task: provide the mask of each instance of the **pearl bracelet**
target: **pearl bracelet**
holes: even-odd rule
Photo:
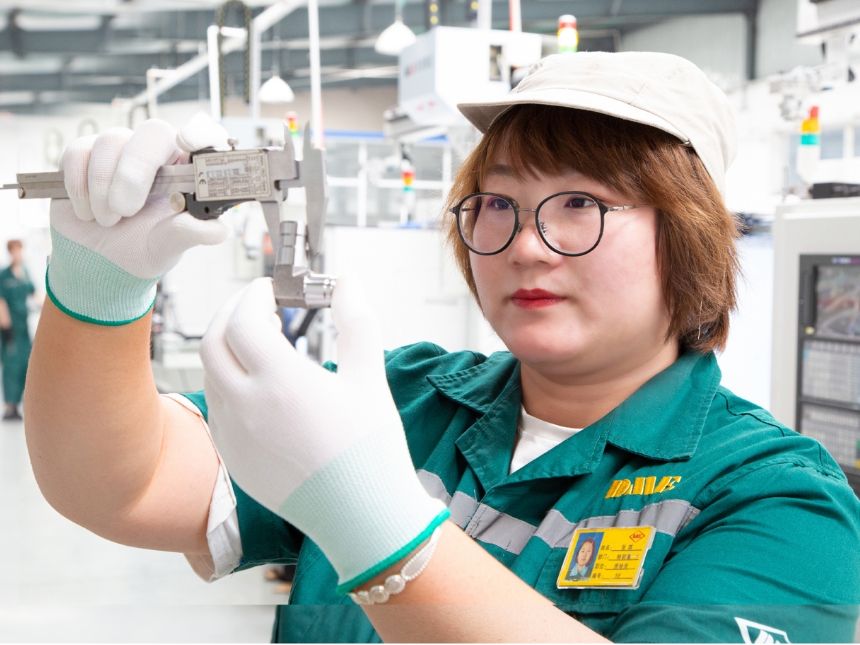
[[[391,595],[398,594],[404,590],[407,583],[418,577],[427,567],[439,541],[441,527],[435,529],[427,543],[405,563],[399,574],[394,574],[387,577],[383,584],[373,586],[366,590],[348,593],[349,597],[357,604],[362,605],[382,604],[388,601]]]

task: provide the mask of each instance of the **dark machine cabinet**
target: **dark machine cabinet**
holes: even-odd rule
[[[818,439],[833,456],[845,472],[856,493],[860,494],[860,255],[800,255],[800,263],[796,409],[796,425],[799,432]]]

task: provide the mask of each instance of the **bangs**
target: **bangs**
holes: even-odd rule
[[[490,168],[503,160],[511,168],[515,177],[522,181],[535,178],[541,175],[559,175],[574,170],[631,198],[643,198],[646,191],[641,171],[649,165],[651,154],[668,145],[682,145],[679,141],[667,133],[645,125],[630,122],[598,113],[561,107],[529,104],[513,107],[496,119],[484,137],[485,150],[478,168],[478,183],[483,184]]]

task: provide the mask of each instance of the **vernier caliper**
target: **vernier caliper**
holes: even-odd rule
[[[249,201],[259,201],[265,216],[275,255],[273,279],[276,304],[285,307],[317,308],[329,306],[336,278],[311,272],[311,261],[321,253],[327,199],[325,170],[322,150],[312,147],[309,130],[305,132],[302,161],[296,161],[290,132],[285,130],[285,143],[283,148],[236,149],[233,141],[230,150],[222,151],[208,149],[192,153],[190,163],[159,167],[149,195],[167,196],[177,213],[186,210],[197,219],[215,219],[235,205]],[[17,173],[17,183],[0,185],[0,189],[16,189],[21,199],[50,198],[67,200],[63,172]],[[281,212],[290,187],[304,187],[306,195],[306,224],[290,219],[281,220]]]

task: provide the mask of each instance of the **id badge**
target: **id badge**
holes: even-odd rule
[[[646,555],[653,542],[654,528],[650,526],[631,527],[587,528],[575,529],[557,580],[557,588],[618,588],[637,589],[640,583]]]

